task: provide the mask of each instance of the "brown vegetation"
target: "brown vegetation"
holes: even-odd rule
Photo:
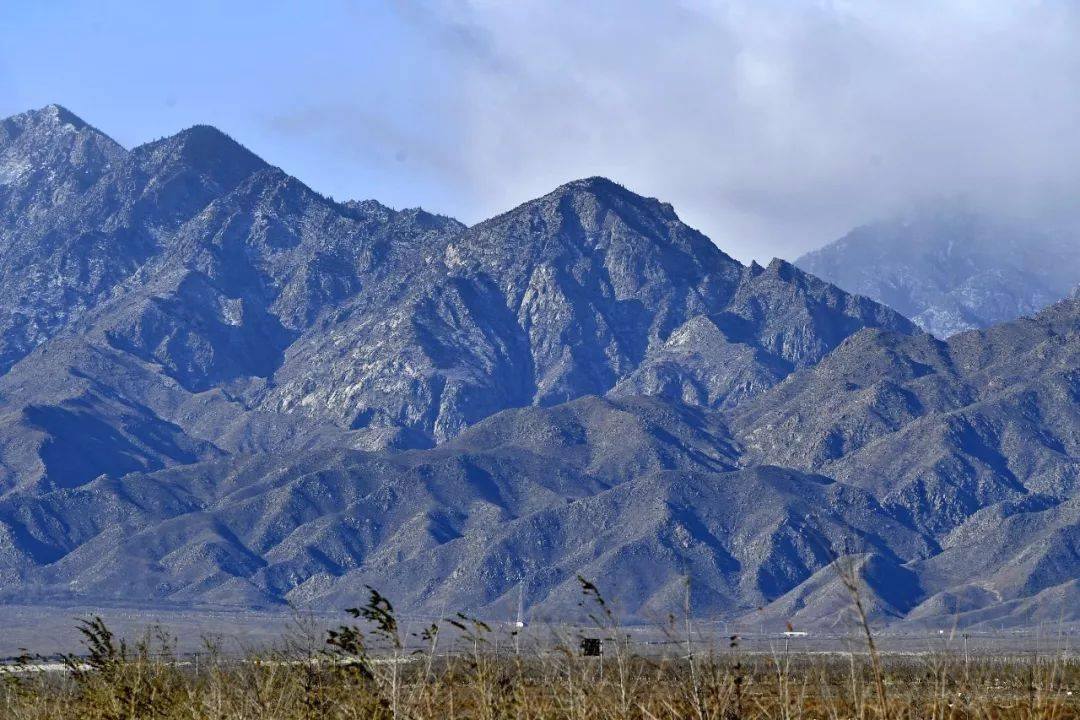
[[[1006,658],[949,651],[947,637],[938,651],[894,656],[879,651],[865,622],[865,642],[845,653],[813,653],[780,647],[774,652],[745,652],[738,637],[708,640],[694,632],[689,622],[669,625],[666,643],[645,644],[623,630],[595,587],[582,581],[592,626],[586,633],[603,640],[601,657],[583,655],[580,635],[553,632],[541,642],[531,628],[527,639],[518,628],[491,628],[483,621],[459,615],[411,634],[402,633],[390,602],[373,590],[367,606],[348,611],[360,624],[339,627],[313,645],[295,634],[276,651],[229,658],[210,643],[199,656],[177,656],[170,636],[156,631],[129,648],[97,618],[80,624],[86,652],[63,658],[64,672],[28,672],[29,657],[2,677],[0,716],[13,720],[64,719],[210,719],[407,718],[419,720],[460,718],[611,719],[778,720],[823,719],[960,720],[971,718],[1067,720],[1080,717],[1080,665],[1066,653]]]

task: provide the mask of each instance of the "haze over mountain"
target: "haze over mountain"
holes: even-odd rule
[[[1080,280],[1080,239],[1060,230],[1052,234],[1029,222],[1009,221],[948,208],[921,211],[903,218],[859,227],[827,246],[798,258],[796,265],[849,291],[870,297],[901,312],[929,332],[943,338],[964,330],[979,329],[1034,313],[1064,297]]]
[[[1027,622],[1054,607],[1076,620],[1078,442],[1078,301],[1064,300],[1037,317],[940,342],[888,307],[840,289],[784,261],[744,267],[678,218],[671,206],[601,178],[580,179],[473,227],[417,209],[396,211],[372,201],[338,203],[321,196],[213,128],[197,127],[128,151],[65,110],[53,105],[0,123],[0,242],[12,284],[0,295],[0,596],[8,599],[337,606],[355,601],[366,582],[381,588],[403,609],[423,614],[454,608],[507,618],[520,592],[534,617],[576,608],[578,573],[596,579],[631,619],[679,608],[689,572],[695,613],[734,617],[760,606],[820,622],[836,613],[826,573],[835,552],[857,552],[881,619],[932,622],[959,611],[967,621]],[[1012,562],[1006,575],[984,562],[957,566],[967,547]]]

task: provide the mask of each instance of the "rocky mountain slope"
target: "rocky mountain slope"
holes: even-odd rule
[[[941,339],[965,330],[979,329],[1034,313],[1064,297],[1080,279],[1080,240],[1068,233],[1049,233],[1029,224],[986,217],[956,210],[938,209],[916,213],[900,219],[863,226],[819,250],[806,254],[795,262],[800,267],[851,292],[870,297],[901,312]]]
[[[58,105],[22,114],[0,122],[0,300],[5,310],[0,320],[0,370],[4,370],[32,349],[104,299],[118,283],[168,246],[170,234],[204,208],[213,199],[235,187],[243,179],[266,166],[264,162],[213,128],[199,126],[128,152],[112,140]]]
[[[869,301],[849,296],[783,262],[745,268],[679,221],[670,207],[598,178],[572,183],[473,229],[418,210],[395,212],[373,202],[336,204],[275,169],[267,167],[220,132],[199,127],[120,156],[157,159],[153,167],[171,166],[170,177],[195,178],[179,213],[175,203],[157,203],[173,227],[147,213],[139,226],[156,228],[152,245],[93,303],[76,295],[51,339],[0,378],[9,438],[0,429],[0,454],[12,456],[0,472],[5,487],[66,485],[123,469],[154,469],[237,449],[221,445],[222,422],[253,449],[271,449],[287,435],[305,438],[329,424],[355,448],[429,447],[499,410],[609,392],[663,394],[718,408],[769,387],[794,369],[814,362],[851,333],[866,325],[914,332],[906,319]],[[76,414],[102,419],[101,432],[124,438],[122,462],[110,450],[87,452],[83,436],[64,431]],[[126,176],[96,195],[77,194],[71,202],[104,206],[72,217],[111,217],[112,204],[138,205]],[[49,108],[30,115],[65,142],[73,127],[96,133],[65,111]],[[80,257],[90,247],[79,241],[58,255]],[[194,135],[200,139],[199,152],[182,152]],[[274,425],[269,435],[248,427]],[[36,309],[50,301],[30,295]],[[113,181],[102,170],[101,188]]]
[[[771,386],[794,369],[816,361],[849,334],[866,325],[914,332],[908,320],[871,302],[841,292],[779,260],[768,268],[744,267],[718,250],[708,239],[680,222],[669,206],[636,195],[606,179],[594,178],[566,184],[548,195],[422,249],[421,272],[408,281],[408,293],[398,297],[393,289],[362,293],[335,317],[332,328],[320,327],[297,342],[274,377],[275,387],[259,400],[264,408],[327,418],[344,427],[379,433],[403,428],[410,434],[397,442],[425,445],[446,440],[499,409],[531,404],[548,405],[620,387],[625,392],[693,398],[692,402],[718,407]],[[409,277],[404,269],[388,272],[391,278]]]
[[[454,608],[500,618],[515,610],[519,593],[533,617],[558,617],[577,608],[577,574],[596,579],[629,618],[646,619],[681,607],[688,574],[694,612],[733,619],[751,610],[831,623],[838,604],[830,564],[837,553],[855,553],[881,620],[927,623],[960,612],[972,622],[1029,622],[1046,605],[1067,603],[1078,568],[1075,505],[1078,472],[1077,301],[1064,301],[1033,318],[939,341],[884,305],[846,292],[784,261],[744,267],[680,221],[670,206],[600,178],[581,179],[472,228],[420,210],[392,210],[373,201],[336,203],[265,163],[219,131],[201,126],[129,151],[55,105],[3,121],[0,232],[17,287],[0,291],[0,438],[0,599],[335,606],[355,602],[365,582],[381,587],[409,613],[428,614]],[[971,548],[988,559],[958,567]],[[994,571],[992,558],[1008,558],[1010,573]]]
[[[824,478],[777,468],[738,469],[729,437],[714,417],[654,399],[615,402],[588,397],[559,406],[508,411],[483,422],[435,450],[392,453],[320,452],[285,465],[261,457],[221,462],[117,480],[102,478],[77,489],[34,496],[10,496],[0,506],[16,552],[5,558],[5,571],[49,598],[83,594],[114,599],[129,597],[265,604],[282,600],[330,607],[354,600],[365,583],[393,589],[398,606],[413,613],[437,607],[464,607],[495,616],[515,606],[519,584],[526,588],[532,616],[574,609],[579,598],[578,574],[605,579],[606,591],[636,617],[662,612],[682,595],[685,572],[694,574],[699,612],[727,612],[748,602],[760,604],[828,563],[831,544],[856,537],[894,560],[928,553],[923,539],[886,514],[869,493]],[[81,507],[78,524],[56,521],[68,517]]]
[[[1074,507],[1080,484],[1080,299],[1063,300],[1031,318],[954,336],[947,342],[869,330],[856,334],[816,367],[794,374],[770,392],[739,408],[731,419],[732,432],[745,450],[744,463],[774,462],[822,474],[872,492],[888,513],[933,542],[935,552],[905,566],[919,577],[922,594],[916,617],[966,613],[989,620],[1021,608],[1028,614],[1033,597],[1045,592],[1066,617],[1074,615],[1075,582],[1080,570],[1080,548]]]

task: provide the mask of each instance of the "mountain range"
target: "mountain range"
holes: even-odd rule
[[[829,566],[839,553],[856,557],[876,621],[898,623],[1028,624],[1052,617],[1078,621],[1080,561],[1080,298],[1063,299],[1037,315],[939,340],[888,306],[841,289],[784,260],[743,266],[678,218],[671,206],[601,178],[580,179],[473,227],[418,209],[394,210],[371,200],[336,203],[265,162],[215,128],[198,126],[129,151],[58,105],[0,122],[0,550],[0,600],[339,608],[378,586],[405,612],[430,615],[451,609],[510,619],[520,601],[532,618],[560,618],[578,606],[578,574],[595,580],[628,618],[642,620],[682,608],[689,577],[692,612],[711,617],[834,622],[844,606]]]
[[[964,330],[981,329],[1037,312],[1062,298],[1080,282],[1080,253],[1076,233],[1060,228],[1044,229],[1037,222],[989,216],[946,204],[915,211],[895,219],[861,226],[839,239],[796,260],[798,267],[845,288],[890,306],[916,322],[923,329],[943,339]]]

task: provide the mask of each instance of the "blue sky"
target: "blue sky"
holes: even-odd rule
[[[129,147],[198,123],[212,123],[316,189],[340,199],[373,197],[396,207],[420,205],[473,223],[577,177],[602,174],[672,203],[681,216],[741,260],[791,257],[830,240],[858,223],[945,198],[977,209],[1050,218],[1071,213],[1080,189],[1080,23],[1072,4],[1031,0],[911,0],[888,2],[829,0],[669,0],[369,2],[177,2],[5,0],[0,6],[0,116],[57,101]]]

